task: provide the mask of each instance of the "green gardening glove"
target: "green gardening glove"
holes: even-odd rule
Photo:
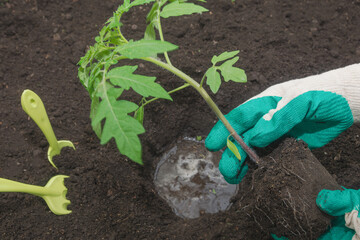
[[[360,240],[360,217],[359,213],[360,205],[360,190],[346,189],[342,190],[324,190],[320,191],[316,200],[316,204],[321,210],[330,215],[335,217],[331,224],[331,227],[317,240]],[[270,234],[274,240],[288,240],[284,237],[278,237],[274,234]]]
[[[329,215],[337,217],[332,221],[332,225],[330,229],[318,239],[320,240],[360,240],[360,217],[359,213],[360,205],[360,190],[346,189],[344,190],[334,190],[336,191],[324,190],[320,191],[316,200],[318,207]]]
[[[273,86],[231,111],[226,117],[238,134],[242,136],[245,142],[252,147],[264,147],[281,137],[286,135],[305,141],[310,148],[322,147],[352,125],[354,121],[360,121],[360,64],[356,64],[310,77],[290,81]],[[241,163],[226,147],[219,165],[219,169],[227,182],[234,184],[239,183],[246,173],[248,168],[244,161],[247,155],[237,144],[241,157]],[[212,151],[218,151],[226,146],[227,138],[230,134],[221,122],[218,122],[211,131],[205,141],[206,147]]]

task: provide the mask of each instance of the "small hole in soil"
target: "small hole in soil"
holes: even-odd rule
[[[238,188],[237,185],[228,184],[224,179],[218,169],[218,163],[221,157],[220,151],[215,153],[207,151],[203,143],[194,139],[184,138],[164,154],[161,158],[156,169],[154,181],[158,194],[167,201],[177,215],[183,218],[196,218],[205,213],[215,213],[227,210],[231,205],[230,200],[237,192]]]

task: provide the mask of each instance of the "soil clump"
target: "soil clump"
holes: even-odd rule
[[[251,193],[247,195],[247,199],[250,203],[251,211],[255,222],[263,231],[276,234],[278,236],[285,236],[290,239],[317,239],[327,228],[330,225],[332,217],[322,212],[316,205],[316,199],[318,194],[322,189],[337,190],[341,189],[341,187],[311,152],[304,142],[288,138],[283,141],[274,151],[263,159],[261,166],[252,173],[251,188]]]

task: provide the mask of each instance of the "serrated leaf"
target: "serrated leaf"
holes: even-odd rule
[[[163,8],[160,14],[161,17],[166,18],[170,17],[175,16],[189,15],[195,13],[200,13],[208,11],[209,10],[205,8],[199,5],[198,5],[191,3],[180,3],[177,1],[168,4],[164,7]]]
[[[229,135],[229,137],[227,139],[227,146],[229,150],[233,153],[238,160],[241,160],[241,156],[237,147],[236,146],[229,138],[231,135]]]
[[[118,101],[113,97],[109,95],[105,98],[102,98],[102,99],[97,108],[97,110],[93,116],[92,121],[92,125],[94,126],[101,123],[102,119],[110,117],[113,121],[113,119],[120,120],[118,119],[123,119],[127,114],[136,110],[137,106],[137,105],[131,102],[124,100],[120,100]],[[103,141],[106,142],[111,139],[110,137],[107,141]],[[104,136],[102,136],[103,140]]]
[[[145,131],[142,125],[135,119],[129,116],[128,113],[135,111],[138,107],[137,105],[131,102],[123,100],[116,101],[116,99],[119,95],[121,89],[110,88],[108,89],[104,84],[98,88],[98,96],[101,96],[101,101],[98,105],[97,110],[92,119],[92,126],[94,127],[99,125],[103,119],[105,119],[104,126],[101,133],[101,144],[105,144],[114,137],[118,148],[121,153],[127,156],[132,160],[138,163],[142,164],[141,155],[141,144],[138,135],[144,133]]]
[[[123,45],[116,48],[115,51],[121,54],[130,59],[138,58],[149,57],[162,53],[172,51],[178,48],[179,47],[171,43],[165,41],[155,40],[151,40],[141,39],[143,40],[135,41],[131,41],[128,43]]]
[[[159,84],[155,83],[155,77],[150,77],[141,75],[133,74],[133,73],[137,68],[139,66],[122,66],[110,70],[107,74],[107,78],[110,79],[111,83],[127,90],[131,88],[139,94],[145,97],[151,96],[161,98],[172,100],[170,96],[163,87]]]
[[[120,120],[119,123],[123,127],[124,133],[122,133],[126,135],[127,140],[126,142],[121,138],[115,138],[116,143],[118,148],[121,153],[127,156],[132,160],[139,164],[143,165],[142,158],[142,146],[139,138],[137,135],[145,132],[145,131],[140,123],[135,119],[129,116],[124,117],[126,118]],[[131,131],[137,128],[139,129],[141,128],[144,130],[141,132],[134,133]],[[110,127],[109,131],[112,131],[112,128]],[[105,126],[104,128],[104,133],[105,131]]]
[[[233,67],[233,63],[234,64],[238,61],[239,57],[235,57],[235,58],[229,60],[225,62],[220,66],[218,68],[220,69],[221,73],[224,78],[224,82],[225,80],[227,82],[231,80],[235,82],[246,82],[247,80],[247,78],[244,70],[241,69],[236,67]]]
[[[208,84],[210,88],[213,93],[217,93],[218,89],[219,90],[221,83],[221,78],[219,72],[218,72],[216,67],[210,67],[205,74],[206,78],[207,78],[206,80],[207,86]]]
[[[143,124],[144,116],[144,106],[140,106],[142,107],[139,107],[136,111],[134,115],[134,118],[138,120],[141,124]]]
[[[106,82],[105,83],[101,82],[102,83],[99,83],[94,94],[94,97],[97,97],[102,99],[106,99],[110,96],[115,98],[116,99],[120,97],[124,90],[125,89],[120,88],[116,88],[112,85],[110,83]]]
[[[211,61],[213,65],[214,65],[219,62],[226,60],[233,57],[239,53],[238,49],[237,51],[228,52],[224,52],[218,56],[213,56]]]

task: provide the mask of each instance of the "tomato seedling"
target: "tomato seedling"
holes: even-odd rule
[[[90,47],[86,54],[79,62],[78,77],[89,93],[91,100],[91,112],[90,116],[93,128],[103,144],[114,138],[120,152],[136,162],[142,164],[142,148],[138,135],[145,132],[143,125],[145,106],[158,99],[165,99],[172,100],[170,94],[190,86],[196,89],[216,115],[222,121],[233,137],[248,154],[253,161],[258,162],[258,157],[243,141],[230,124],[204,88],[204,82],[208,85],[213,93],[217,93],[223,81],[246,82],[246,73],[241,69],[233,66],[239,59],[238,55],[239,51],[224,52],[218,56],[213,56],[211,60],[212,66],[207,70],[199,83],[171,63],[168,52],[176,50],[178,46],[164,40],[161,21],[164,18],[207,12],[208,10],[202,6],[183,0],[125,0],[108,20],[95,39],[96,43]],[[142,40],[127,40],[121,30],[122,25],[121,17],[133,7],[150,3],[153,4],[146,18],[147,26]],[[137,65],[122,65],[122,60],[137,59],[152,63],[174,74],[184,81],[184,85],[172,90],[167,91],[159,84],[155,82],[156,78],[135,73],[138,67]],[[122,94],[130,89],[142,96],[142,100],[137,104],[120,98]],[[165,61],[160,60],[157,56],[161,53],[164,57]],[[204,0],[197,0],[204,3]],[[159,39],[155,39],[158,34]]]

